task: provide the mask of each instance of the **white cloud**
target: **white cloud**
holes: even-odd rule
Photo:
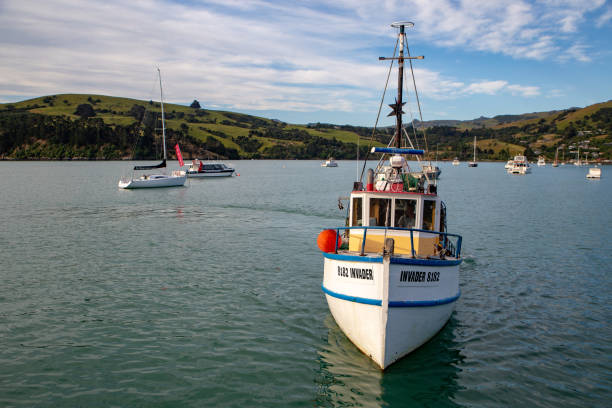
[[[477,83],[473,83],[467,86],[463,91],[468,94],[482,94],[493,95],[499,92],[503,88],[507,87],[508,83],[502,80],[495,81],[485,81]]]
[[[588,2],[560,0],[538,2],[491,0],[422,0],[373,2],[368,0],[315,0],[311,2],[260,0],[207,0],[183,3],[166,0],[141,0],[134,2],[115,0],[74,2],[69,0],[39,1],[6,0],[1,3],[0,22],[0,95],[40,95],[69,92],[109,94],[143,99],[156,97],[154,65],[161,66],[168,102],[188,102],[197,97],[204,105],[240,109],[312,111],[317,110],[371,110],[377,103],[386,73],[384,65],[371,59],[371,48],[381,46],[381,40],[394,36],[388,24],[404,14],[413,17],[417,25],[411,32],[410,41],[537,60],[557,59],[561,49],[567,50],[563,57],[589,62],[588,47],[579,41],[559,40],[564,33],[577,31],[587,14],[605,4],[602,0]],[[523,97],[538,96],[539,88],[491,78],[471,82],[452,77],[448,73],[416,68],[416,77],[419,89],[425,97],[440,100],[476,95],[510,94]],[[612,18],[604,14],[597,21],[603,25]]]
[[[612,18],[612,7],[607,7],[607,8],[604,13],[603,13],[597,18],[596,23],[596,27],[600,28],[607,24]]]

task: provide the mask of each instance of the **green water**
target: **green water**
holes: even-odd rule
[[[460,283],[462,295],[447,326],[429,343],[382,373],[343,336],[330,316],[321,287],[323,260],[316,246],[316,235],[324,228],[344,225],[345,212],[337,209],[337,197],[347,195],[356,175],[355,163],[341,162],[339,168],[322,168],[314,161],[236,161],[239,178],[189,181],[185,188],[126,191],[117,189],[117,181],[130,165],[125,162],[0,162],[0,407],[61,406],[326,407],[345,406],[510,406],[563,407],[607,406],[612,395],[611,293],[612,169],[604,168],[601,181],[587,181],[585,167],[536,168],[527,176],[507,176],[501,164],[482,164],[476,169],[443,164],[439,192],[448,205],[449,230],[464,236]]]

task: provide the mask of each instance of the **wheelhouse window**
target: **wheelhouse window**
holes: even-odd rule
[[[390,221],[391,199],[379,198],[371,198],[370,201],[370,205],[369,226],[390,226],[391,222]]]
[[[353,197],[352,202],[352,210],[351,225],[354,226],[361,226],[363,225],[362,220],[362,206],[363,198],[361,197]]]
[[[395,211],[394,213],[395,227],[404,228],[414,228],[416,223],[416,200],[412,199],[395,199]]]
[[[436,206],[436,202],[432,200],[423,200],[423,228],[421,229],[428,230],[434,230],[435,224]]]

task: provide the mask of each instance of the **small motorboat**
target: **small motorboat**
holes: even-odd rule
[[[338,163],[333,159],[335,158],[330,158],[330,159],[326,161],[323,163],[321,163],[321,167],[338,167]]]
[[[235,171],[235,169],[226,165],[226,164],[219,162],[204,162],[198,159],[195,159],[190,166],[186,171],[187,177],[193,178],[208,177],[229,177],[233,175]]]
[[[601,177],[601,168],[599,167],[592,167],[588,169],[590,170],[589,171],[586,176],[587,179],[600,179]]]

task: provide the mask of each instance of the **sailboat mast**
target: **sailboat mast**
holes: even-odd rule
[[[474,136],[474,157],[473,155],[474,159],[473,159],[475,163],[476,161],[476,136]]]
[[[163,97],[163,93],[161,77],[161,73],[159,67],[157,67],[159,79],[160,89],[161,110],[162,120],[162,129],[163,145],[164,161],[166,161],[167,157],[166,147],[165,134],[165,129],[164,112]]]
[[[403,97],[403,84],[404,58],[404,25],[400,25],[399,42],[398,77],[398,96],[396,102],[396,128],[395,143],[397,148],[401,148],[402,115]]]

